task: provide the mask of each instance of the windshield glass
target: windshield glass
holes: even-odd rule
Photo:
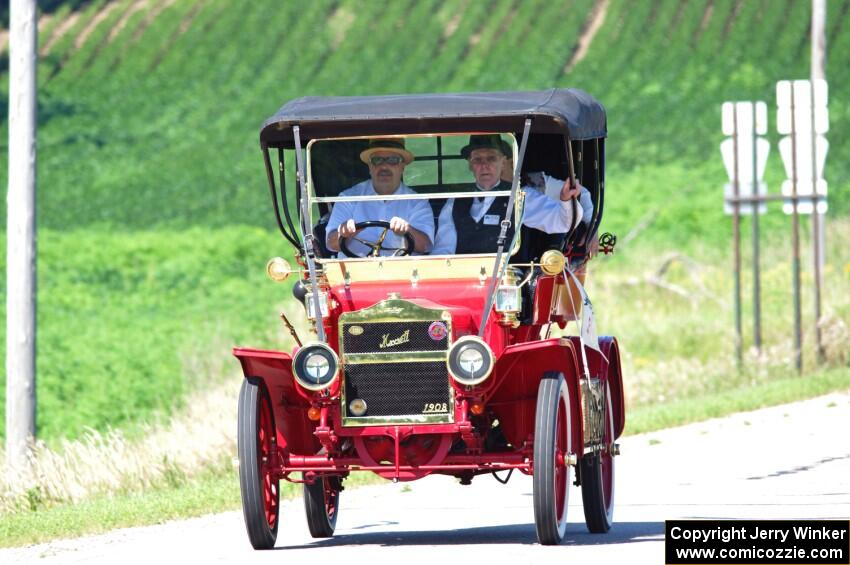
[[[308,175],[311,218],[310,222],[325,258],[372,257],[395,257],[413,255],[459,255],[496,253],[500,225],[507,212],[517,144],[513,133],[497,134],[454,134],[374,138],[315,140],[308,145]],[[508,232],[508,242],[512,240],[513,229]],[[518,208],[512,218],[516,224]]]

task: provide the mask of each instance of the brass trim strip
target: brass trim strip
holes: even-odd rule
[[[447,355],[447,350],[441,351],[422,351],[400,352],[392,351],[368,353],[351,353],[345,354],[344,360],[345,364],[365,364],[388,363],[415,362],[445,362]]]
[[[431,280],[445,281],[449,280],[468,279],[480,281],[482,277],[486,281],[492,274],[494,253],[491,254],[391,257],[343,259],[319,259],[318,263],[322,265],[330,286],[340,285],[345,283],[373,281],[398,281],[402,284],[392,285],[391,290],[405,292],[406,288],[414,289],[410,282],[415,269],[419,284]],[[343,267],[348,275],[348,280],[343,272]]]
[[[451,198],[478,198],[482,197],[482,193],[479,189],[475,191],[457,192],[423,193],[405,194],[393,194],[390,200],[425,200]],[[316,203],[357,202],[364,201],[385,201],[389,199],[386,195],[367,195],[364,196],[313,197],[312,202]],[[486,197],[509,197],[511,191],[499,190],[487,191]]]
[[[340,332],[344,324],[386,322],[396,322],[401,323],[423,321],[444,321],[450,331],[451,315],[447,310],[426,308],[417,305],[409,301],[401,299],[386,299],[366,308],[341,314],[339,320]]]
[[[361,417],[349,417],[343,416],[342,421],[343,427],[354,427],[387,424],[425,424],[448,423],[454,423],[454,400],[452,399],[450,405],[452,406],[451,413],[447,414],[431,414],[372,417],[367,416]]]

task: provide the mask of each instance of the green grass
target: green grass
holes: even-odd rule
[[[117,528],[161,523],[169,520],[186,518],[234,509],[240,504],[238,478],[232,471],[211,474],[189,483],[161,487],[144,492],[125,493],[107,497],[100,497],[74,504],[70,504],[3,515],[0,521],[0,547],[18,546],[45,542],[51,540],[105,532]],[[295,485],[282,485],[282,496],[294,496]]]
[[[270,347],[279,346],[277,310],[289,296],[288,286],[273,285],[264,275],[264,266],[270,254],[286,252],[277,237],[257,228],[236,226],[218,230],[199,228],[137,232],[83,230],[72,232],[42,231],[39,238],[38,369],[38,434],[49,439],[77,436],[87,428],[125,427],[177,409],[187,392],[240,370],[229,349],[236,344]],[[1,326],[0,336],[5,344],[5,325]],[[5,398],[5,387],[1,387],[0,402]],[[5,427],[5,420],[0,421],[0,437]]]
[[[633,435],[720,417],[739,412],[747,411],[811,398],[831,392],[850,390],[850,369],[844,367],[802,376],[790,376],[754,386],[750,386],[720,391],[699,397],[686,398],[664,403],[630,407],[627,412],[626,434]]]
[[[183,519],[241,508],[238,473],[237,469],[217,469],[191,480],[179,478],[142,492],[124,492],[109,496],[100,496],[74,504],[69,503],[53,506],[40,506],[36,498],[32,498],[32,508],[10,513],[0,514],[0,547],[10,547],[41,543],[58,539],[98,534],[118,528],[158,524],[171,520]],[[347,489],[365,485],[385,483],[387,481],[371,473],[356,473],[344,482]],[[302,485],[281,481],[280,494],[282,499],[301,497]]]

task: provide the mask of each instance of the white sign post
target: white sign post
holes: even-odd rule
[[[792,215],[792,227],[795,334],[795,360],[798,371],[802,371],[802,348],[800,295],[799,214],[812,214],[815,281],[815,331],[818,360],[823,358],[819,321],[820,317],[820,279],[821,247],[819,243],[819,219],[827,210],[827,184],[823,177],[823,170],[829,145],[823,134],[828,131],[827,84],[825,80],[795,80],[777,82],[777,128],[779,133],[786,136],[780,140],[779,147],[788,179],[783,182],[782,193],[787,197],[783,205],[783,212]]]
[[[733,217],[734,267],[735,287],[734,291],[736,336],[736,355],[739,367],[742,362],[741,298],[740,219],[741,214],[752,216],[753,264],[754,344],[758,350],[761,345],[760,306],[759,215],[766,213],[767,185],[762,181],[770,148],[769,142],[761,136],[767,134],[767,106],[764,101],[752,102],[727,102],[722,105],[722,129],[727,138],[719,146],[730,182],[724,186],[724,212]]]
[[[827,183],[822,177],[829,144],[824,135],[828,131],[827,84],[824,80],[811,81],[798,80],[794,81],[781,81],[777,83],[777,131],[784,136],[779,142],[779,149],[785,168],[787,179],[782,186],[782,195],[789,197],[783,204],[783,213],[794,214],[793,195],[796,191],[798,214],[813,214],[816,199],[817,211],[822,214],[827,211]]]
[[[762,197],[767,194],[767,185],[762,181],[771,144],[763,137],[767,132],[767,106],[765,102],[725,102],[722,107],[722,124],[723,134],[729,137],[720,144],[720,149],[730,182],[724,186],[724,214],[734,215],[735,186],[737,182],[737,196],[739,204],[738,214],[751,215],[756,202],[749,200],[757,196]],[[766,203],[762,201],[757,203],[758,214],[766,214]]]

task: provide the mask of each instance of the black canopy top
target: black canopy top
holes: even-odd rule
[[[289,102],[263,124],[260,133],[260,142],[269,146],[290,148],[294,146],[292,126],[299,125],[302,145],[315,138],[428,133],[481,132],[520,132],[525,118],[532,117],[532,132],[564,134],[575,140],[605,137],[607,132],[606,114],[603,105],[585,92],[577,89],[550,89],[544,91],[424,94],[336,97],[302,97]]]

